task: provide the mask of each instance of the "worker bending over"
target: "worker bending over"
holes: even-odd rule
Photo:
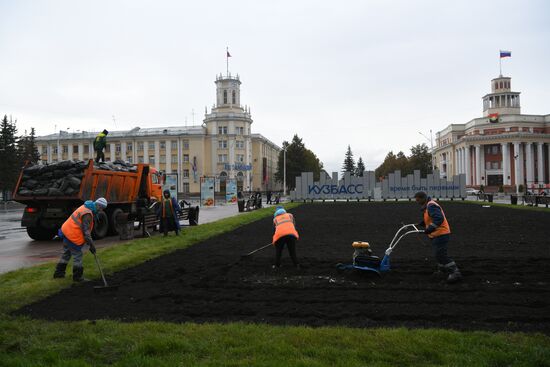
[[[283,207],[280,206],[275,209],[273,224],[274,222],[275,231],[272,242],[276,249],[276,261],[273,268],[277,270],[280,266],[282,252],[286,244],[291,258],[296,268],[300,268],[296,255],[296,240],[300,238],[295,227],[295,223],[294,216],[291,214],[286,212]]]
[[[462,276],[455,262],[447,255],[447,248],[451,233],[449,224],[443,211],[440,205],[429,197],[425,192],[416,192],[415,199],[418,204],[422,206],[423,219],[418,226],[425,226],[425,232],[431,240],[433,252],[438,264],[438,269],[435,275],[447,276],[447,283],[454,283],[461,280]]]
[[[92,239],[91,232],[94,226],[94,218],[100,210],[104,210],[107,206],[107,201],[103,198],[98,198],[95,202],[90,200],[86,201],[83,205],[76,209],[64,223],[58,233],[59,237],[63,240],[63,253],[56,267],[54,278],[64,278],[68,262],[73,256],[73,281],[78,282],[83,281],[83,265],[82,260],[83,254],[82,252],[84,245],[88,245],[91,253],[95,254],[96,250]]]

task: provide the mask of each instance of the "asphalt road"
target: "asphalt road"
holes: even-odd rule
[[[49,241],[35,241],[29,238],[25,228],[21,227],[20,220],[22,216],[23,210],[19,209],[9,210],[5,211],[0,209],[0,274],[21,268],[31,266],[50,261],[56,261],[60,255],[62,247],[61,241],[57,240]],[[199,219],[199,224],[207,223],[238,214],[237,205],[228,205],[209,208],[201,208]],[[122,242],[117,237],[113,236],[94,242],[97,248],[109,247]]]

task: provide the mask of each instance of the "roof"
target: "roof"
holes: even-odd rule
[[[263,141],[270,145],[279,150],[281,150],[283,149],[262,135],[257,133],[255,134],[251,134],[251,138],[254,139],[258,139]]]
[[[201,126],[172,126],[170,127],[165,127],[143,128],[138,127],[128,130],[109,131],[108,137],[113,138],[156,136],[169,136],[192,135],[198,135],[205,134],[205,128]],[[103,130],[98,131],[67,132],[61,131],[58,133],[40,136],[35,139],[38,141],[46,141],[60,139],[65,140],[72,139],[76,140],[81,139],[92,139]]]

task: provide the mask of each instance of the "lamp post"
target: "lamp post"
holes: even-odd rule
[[[433,140],[432,131],[430,128],[430,136],[429,138],[424,134],[421,132],[417,132],[421,135],[429,142],[430,142],[431,150],[430,155],[431,153],[432,172],[433,172],[435,168],[434,165],[433,146]]]
[[[518,170],[516,168],[518,164],[518,162],[519,154],[515,154],[514,157],[515,165],[516,166],[514,167],[517,173]],[[519,192],[518,177],[515,177],[516,189],[516,195],[519,196]]]
[[[286,196],[286,156],[287,148],[285,147],[283,148],[284,152],[283,169],[283,196]]]

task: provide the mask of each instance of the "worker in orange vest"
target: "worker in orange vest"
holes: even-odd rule
[[[455,262],[448,256],[447,251],[448,244],[451,232],[449,224],[443,211],[440,205],[429,197],[425,192],[417,192],[415,195],[415,200],[422,207],[423,215],[423,220],[418,224],[425,227],[424,231],[431,240],[433,252],[438,264],[438,269],[434,275],[439,276],[447,276],[447,283],[453,283],[458,282],[462,277],[461,273],[458,268]]]
[[[291,214],[286,212],[284,208],[279,206],[275,210],[273,224],[274,222],[275,232],[273,236],[272,243],[276,249],[276,262],[273,268],[277,270],[280,266],[282,252],[285,246],[287,247],[291,258],[296,268],[300,268],[296,255],[296,240],[299,239],[299,235],[295,227],[295,223],[294,216]]]
[[[94,224],[94,218],[100,210],[104,210],[107,206],[107,200],[103,198],[98,198],[95,202],[90,200],[86,201],[83,205],[76,209],[64,223],[58,232],[58,236],[63,240],[63,252],[55,270],[54,278],[64,278],[68,262],[73,256],[73,281],[78,282],[83,281],[83,265],[82,260],[83,254],[82,252],[84,245],[88,245],[91,253],[95,254],[96,250],[92,238],[91,234]]]
[[[179,221],[178,214],[182,211],[175,197],[171,197],[171,192],[167,189],[163,191],[163,196],[162,200],[157,207],[157,216],[160,218],[159,231],[163,232],[165,237],[168,236],[168,232],[174,230],[177,237],[181,228]]]

